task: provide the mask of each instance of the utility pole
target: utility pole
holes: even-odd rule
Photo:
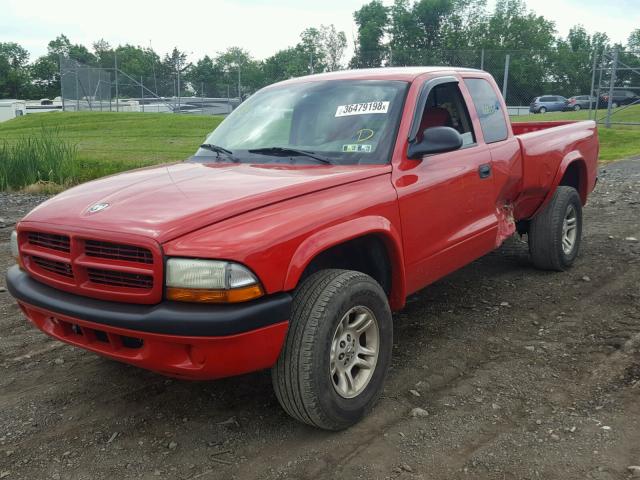
[[[141,90],[141,99],[142,111],[144,114],[145,109],[144,102],[144,89],[143,82],[143,78],[141,75],[141,82],[140,80]]]
[[[177,91],[178,109],[178,113],[181,113],[181,91],[180,93],[181,88],[180,84],[181,62],[179,58],[178,57],[177,64]]]
[[[116,112],[119,112],[119,96],[118,69],[117,56],[117,52],[118,51],[114,50],[114,54],[115,74],[115,82],[116,104]]]
[[[484,70],[484,63],[485,51],[483,47],[481,50],[480,68],[480,70]]]
[[[612,107],[614,90],[616,79],[616,70],[618,66],[618,49],[616,48],[613,53],[611,68],[611,73],[609,89],[608,103],[607,107],[606,128],[611,128],[611,123]]]
[[[510,54],[506,54],[505,61],[505,67],[503,81],[502,95],[505,102],[506,104],[507,94],[507,87],[509,74]]]
[[[593,104],[594,93],[596,73],[598,53],[597,55],[597,49],[594,48],[593,53],[592,77],[591,83],[591,87],[589,95],[589,109],[588,118],[591,119]],[[597,103],[595,107],[597,112]],[[596,101],[597,102],[597,98]]]

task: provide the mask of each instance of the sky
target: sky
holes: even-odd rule
[[[193,0],[187,2],[165,2],[142,0],[0,0],[0,42],[14,41],[20,44],[30,52],[32,61],[46,53],[47,43],[62,32],[74,43],[81,43],[90,48],[94,41],[103,38],[113,45],[129,43],[134,45],[151,46],[161,55],[176,47],[188,53],[191,61],[206,55],[212,56],[230,46],[239,46],[246,49],[257,59],[263,59],[282,49],[296,44],[301,31],[308,27],[332,24],[346,33],[349,43],[347,58],[351,56],[356,29],[352,14],[368,0]],[[529,8],[555,22],[559,34],[566,35],[571,26],[581,22],[590,32],[605,31],[612,40],[624,43],[632,30],[640,27],[640,0],[527,0]],[[495,4],[495,0],[488,0],[489,9]],[[383,0],[385,4],[391,4],[393,0]]]

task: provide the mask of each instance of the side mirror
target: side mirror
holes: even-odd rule
[[[453,151],[462,147],[463,143],[463,139],[460,133],[456,130],[450,127],[439,126],[425,129],[423,135],[423,140],[419,143],[410,143],[408,149],[408,157],[414,159],[418,159],[425,155]]]

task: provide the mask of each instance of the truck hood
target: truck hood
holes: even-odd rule
[[[26,216],[24,220],[72,227],[140,235],[152,238],[161,243],[206,226],[251,210],[298,196],[390,172],[390,165],[358,165],[346,166],[223,164],[186,162],[137,170],[96,180],[70,189],[43,203]]]

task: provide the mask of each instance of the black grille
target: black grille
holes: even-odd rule
[[[100,269],[90,268],[87,270],[89,279],[92,283],[118,287],[124,287],[142,289],[151,289],[153,286],[153,277],[148,275],[135,274],[131,273]]]
[[[109,242],[93,240],[85,240],[85,253],[87,256],[140,263],[149,264],[153,264],[153,257],[151,251],[145,248],[136,246],[119,244]]]
[[[67,263],[56,261],[51,260],[36,256],[31,256],[33,262],[40,267],[40,268],[68,278],[73,278],[73,273],[71,265]]]
[[[41,247],[64,252],[70,252],[70,240],[68,236],[38,232],[28,232],[28,240],[30,244]]]

